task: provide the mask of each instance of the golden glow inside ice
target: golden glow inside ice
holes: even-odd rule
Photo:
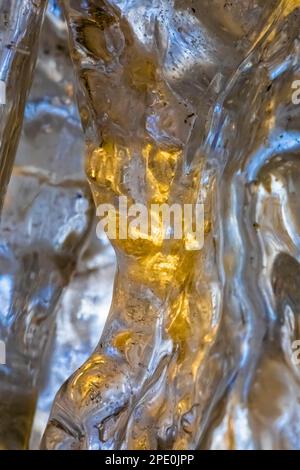
[[[111,204],[115,209],[121,196],[133,204],[143,204],[157,220],[152,204],[204,202],[205,245],[203,250],[190,250],[193,241],[184,231],[182,239],[166,238],[164,225],[157,222],[155,230],[145,235],[138,224],[125,226],[131,236],[111,238],[118,262],[114,296],[109,319],[97,350],[68,383],[72,391],[71,407],[80,405],[80,420],[89,428],[86,432],[89,442],[77,446],[123,446],[128,449],[193,449],[202,444],[208,434],[216,447],[218,443],[213,433],[213,409],[224,437],[220,440],[230,448],[239,447],[239,428],[235,428],[238,412],[252,408],[245,393],[256,371],[262,354],[276,355],[280,347],[273,344],[273,332],[279,339],[287,300],[279,268],[273,267],[275,252],[280,262],[284,253],[299,253],[291,240],[295,230],[293,224],[264,212],[266,192],[275,190],[268,163],[277,151],[280,158],[292,159],[285,151],[285,141],[295,150],[296,124],[289,124],[296,112],[287,101],[287,83],[294,78],[294,63],[286,58],[294,57],[298,65],[295,17],[300,1],[255,2],[256,7],[246,1],[223,2],[215,1],[225,12],[216,16],[216,8],[207,3],[207,22],[202,2],[195,8],[188,2],[164,2],[160,12],[138,9],[130,2],[105,2],[106,17],[112,18],[107,24],[98,23],[99,51],[80,34],[82,28],[88,36],[87,23],[97,25],[94,2],[86,2],[85,16],[69,14],[80,82],[86,94],[90,115],[86,169],[96,205]],[[63,400],[69,401],[68,393],[63,390],[48,430],[50,446]],[[110,437],[106,439],[93,433],[97,421]],[[120,209],[114,222],[119,229],[122,225]],[[269,229],[265,219],[281,230]],[[251,425],[245,417],[247,433]],[[259,168],[268,168],[266,176]],[[115,217],[110,212],[107,223]]]

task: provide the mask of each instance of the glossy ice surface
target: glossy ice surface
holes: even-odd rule
[[[36,414],[31,443],[36,448],[52,403],[52,410],[41,446],[46,449],[300,449],[300,367],[294,341],[300,340],[300,162],[300,106],[295,99],[295,82],[300,79],[300,0],[61,0],[62,9],[52,0],[44,24],[34,82],[26,107],[23,132],[4,206],[0,230],[0,337],[7,343],[7,364],[0,367],[0,448],[27,447],[35,410]],[[205,242],[202,251],[188,251],[184,240],[164,240],[160,235],[138,240],[110,240],[118,262],[109,316],[97,347],[110,299],[114,270],[114,253],[107,240],[95,240],[95,204],[110,203],[117,206],[118,196],[127,196],[132,203],[204,203],[205,212]],[[44,2],[26,1],[30,20],[24,23],[25,38],[29,38],[30,68],[34,62],[39,27]],[[15,140],[11,141],[3,182],[9,180],[22,114],[21,105],[17,112]],[[68,25],[80,118],[77,111],[65,20]],[[22,104],[29,90],[29,77],[23,90],[14,82],[12,88]],[[21,11],[10,1],[10,25]],[[80,117],[85,133],[85,176],[82,168],[84,148]],[[1,139],[1,146],[13,128],[11,121]],[[0,121],[7,126],[7,110]],[[37,23],[29,29],[33,17]]]
[[[86,169],[96,204],[105,202],[116,203],[117,196],[126,195],[131,201],[145,204],[177,201],[192,202],[200,200],[205,204],[206,236],[204,249],[199,252],[186,251],[184,241],[164,241],[158,238],[111,241],[116,250],[118,265],[111,311],[98,347],[81,368],[71,376],[57,395],[43,442],[47,449],[95,449],[298,448],[300,444],[299,413],[299,368],[292,362],[292,344],[299,334],[299,176],[300,108],[292,102],[293,83],[299,75],[299,1],[201,1],[159,0],[96,1],[64,0],[64,8],[70,31],[72,55],[77,75],[81,118],[86,132]]]
[[[93,232],[94,208],[82,167],[83,141],[76,104],[73,97],[73,78],[67,46],[66,28],[56,8],[56,3],[51,2],[40,40],[38,61],[31,93],[26,105],[23,130],[10,183],[4,204],[0,229],[0,339],[6,343],[6,365],[0,366],[0,448],[19,449],[28,446],[33,418],[38,400],[36,424],[46,419],[55,393],[60,385],[85,357],[82,349],[91,351],[95,343],[84,342],[83,329],[81,329],[81,351],[76,346],[76,332],[80,322],[80,307],[72,297],[72,280],[81,262],[81,288],[84,288],[85,270],[81,255],[89,237]],[[68,296],[73,327],[72,350],[65,347],[58,366],[55,354],[57,339],[55,332],[56,317],[61,339],[60,343],[66,344],[72,333],[66,325],[68,313],[61,305],[65,296]],[[92,315],[85,322],[85,329],[91,331]],[[47,392],[38,395],[43,382],[47,382]],[[77,294],[83,302],[87,297],[87,288],[84,293]],[[43,429],[35,432],[37,442]],[[97,309],[98,325],[101,318]],[[19,4],[15,2],[14,13]],[[11,147],[9,155],[14,158]],[[11,132],[17,132],[15,126]]]
[[[47,0],[0,0],[0,79],[1,83],[0,116],[0,210],[3,203],[3,199],[11,173],[18,143],[23,120],[23,113],[25,104],[32,78],[39,41],[39,35]]]

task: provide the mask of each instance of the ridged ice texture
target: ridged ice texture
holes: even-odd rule
[[[132,201],[145,203],[170,201],[193,202],[199,199],[205,203],[206,235],[204,249],[199,252],[186,252],[183,242],[155,239],[113,242],[117,254],[118,266],[111,312],[99,345],[88,361],[70,378],[57,395],[43,443],[47,449],[95,449],[300,448],[299,370],[292,362],[292,344],[299,334],[299,307],[300,257],[299,246],[300,108],[292,103],[292,84],[299,72],[299,1],[285,0],[275,2],[231,1],[95,1],[66,0],[64,4],[70,30],[72,53],[79,81],[79,99],[87,140],[87,172],[96,203],[116,201],[116,196],[127,195]]]
[[[39,53],[31,93],[26,105],[24,127],[16,159],[17,169],[26,164],[37,177],[43,172],[50,175],[59,184],[56,188],[57,193],[64,187],[69,187],[61,206],[67,209],[68,201],[73,199],[73,192],[70,184],[71,180],[79,193],[85,195],[81,200],[81,206],[91,209],[87,220],[94,219],[95,213],[84,171],[84,138],[77,109],[73,83],[74,79],[71,60],[69,56],[67,27],[57,0],[51,0],[48,4],[48,8],[41,35]],[[34,421],[30,441],[31,448],[37,449],[46,426],[55,395],[65,381],[90,355],[98,343],[110,306],[115,268],[115,259],[114,252],[107,238],[97,239],[94,227],[87,226],[85,217],[79,212],[73,212],[74,207],[66,211],[66,226],[68,217],[71,225],[75,214],[78,221],[83,220],[82,233],[91,232],[92,237],[76,237],[78,244],[72,255],[75,267],[70,278],[70,269],[65,278],[64,286],[54,310],[48,309],[49,320],[47,324],[56,325],[55,328],[48,328],[47,340],[51,339],[51,347],[37,364],[36,376],[43,372],[42,388],[37,386],[38,396]],[[57,208],[50,200],[47,215],[49,211],[58,212]],[[44,235],[41,230],[37,237]]]
[[[2,208],[3,200],[10,177],[22,126],[25,102],[28,95],[36,59],[39,40],[39,35],[47,0],[0,0],[0,65],[1,95],[0,112],[0,209]]]

